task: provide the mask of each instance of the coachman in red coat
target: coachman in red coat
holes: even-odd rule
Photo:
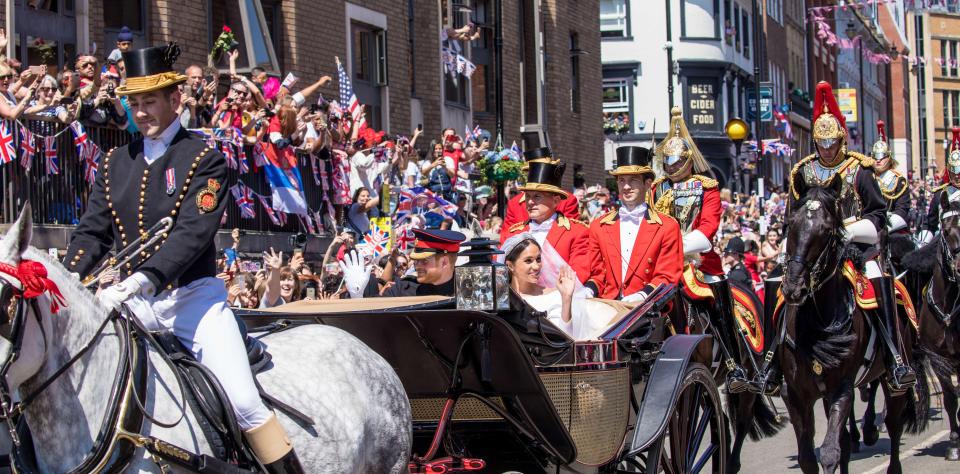
[[[526,153],[528,168],[528,177],[525,185],[520,188],[524,191],[524,213],[528,216],[523,220],[503,227],[501,233],[501,244],[512,236],[527,232],[532,233],[541,246],[549,244],[576,273],[581,282],[585,282],[590,274],[590,260],[588,256],[588,228],[578,220],[572,219],[557,210],[560,204],[570,197],[562,188],[561,182],[565,165],[553,159],[549,148],[540,148]]]

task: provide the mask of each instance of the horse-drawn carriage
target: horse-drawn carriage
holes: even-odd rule
[[[510,310],[497,313],[457,310],[455,299],[436,297],[386,298],[356,301],[294,303],[275,310],[243,312],[239,315],[253,331],[314,322],[334,326],[354,335],[385,358],[399,376],[410,400],[414,434],[414,447],[409,472],[504,471],[543,472],[557,465],[590,472],[724,472],[728,448],[726,420],[710,367],[713,343],[708,335],[673,335],[676,287],[662,286],[644,303],[635,307],[609,302],[620,310],[603,335],[594,341],[573,341],[512,293]]]

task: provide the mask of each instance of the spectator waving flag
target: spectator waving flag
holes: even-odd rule
[[[272,196],[273,208],[278,211],[300,215],[307,215],[307,205],[303,190],[302,179],[298,168],[294,167],[284,169],[284,168],[268,159],[268,164],[263,167],[266,179],[272,190]]]
[[[336,58],[338,73],[338,77],[340,97],[340,104],[344,105],[352,117],[355,127],[359,127],[358,130],[363,128],[366,124],[363,115],[362,107],[353,91],[350,79],[339,59],[340,58]]]
[[[370,218],[370,227],[367,233],[363,236],[362,240],[357,246],[363,254],[372,256],[376,259],[390,252],[391,220],[388,216],[381,218]]]
[[[4,119],[0,125],[0,164],[6,164],[16,159],[16,147],[15,147],[13,134],[10,128],[10,123]]]
[[[24,169],[30,169],[34,157],[36,153],[35,135],[24,127],[20,127],[20,147],[22,160],[21,163]]]
[[[253,197],[255,193],[247,186],[241,182],[239,182],[229,189],[234,197],[237,205],[240,209],[242,218],[255,218],[255,210]]]
[[[91,141],[88,141],[84,147],[84,152],[82,156],[84,163],[84,173],[86,181],[92,185],[94,183],[98,169],[101,152],[99,147]]]
[[[57,145],[55,137],[50,136],[48,137],[43,137],[44,145],[44,154],[46,174],[51,175],[59,175],[58,154]]]

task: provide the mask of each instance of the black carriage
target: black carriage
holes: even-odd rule
[[[673,335],[675,286],[662,286],[642,305],[635,307],[607,301],[619,311],[602,337],[592,341],[573,341],[512,293],[509,310],[496,313],[457,310],[455,299],[434,297],[388,298],[295,303],[271,310],[239,313],[250,329],[311,322],[332,325],[353,334],[386,359],[401,378],[411,403],[415,446],[409,472],[425,473],[472,472],[724,472],[728,448],[726,420],[710,367],[713,343],[707,335]]]

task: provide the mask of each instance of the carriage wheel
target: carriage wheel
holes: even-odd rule
[[[716,385],[709,370],[701,364],[691,363],[687,368],[682,383],[680,392],[664,433],[648,450],[635,457],[621,460],[615,471],[623,472],[653,474],[658,473],[679,474],[707,472],[717,474],[725,474],[728,448],[722,407]]]

